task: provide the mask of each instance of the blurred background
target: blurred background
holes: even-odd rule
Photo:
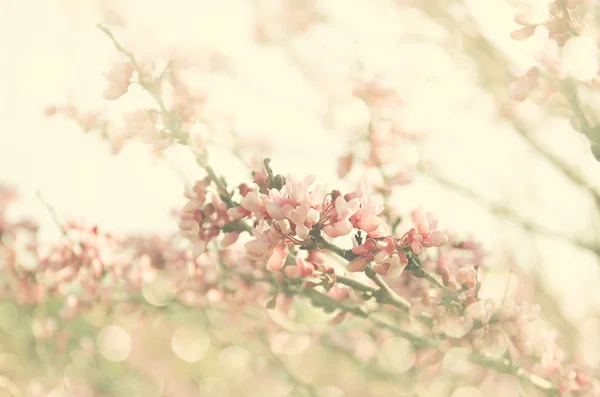
[[[414,169],[409,183],[395,189],[392,205],[402,214],[418,207],[436,212],[444,229],[481,242],[488,255],[485,264],[503,290],[507,282],[522,274],[534,279],[534,294],[543,308],[547,301],[552,324],[575,335],[594,366],[600,357],[598,334],[600,301],[600,247],[599,229],[600,167],[590,150],[590,144],[564,110],[531,100],[518,103],[508,97],[509,84],[535,64],[535,55],[543,50],[549,33],[540,28],[527,41],[514,41],[509,34],[518,28],[513,16],[526,6],[543,4],[501,0],[439,2],[435,0],[417,1],[358,0],[296,1],[189,1],[4,0],[0,2],[0,83],[1,91],[0,181],[16,186],[22,198],[9,216],[32,215],[40,224],[43,241],[59,241],[61,234],[47,209],[35,195],[38,190],[61,219],[84,219],[116,234],[155,232],[166,235],[178,229],[170,211],[184,204],[183,185],[203,176],[190,153],[181,148],[169,149],[158,159],[145,144],[131,143],[115,156],[96,134],[84,134],[70,119],[45,117],[47,107],[73,104],[82,109],[100,109],[115,116],[149,102],[142,92],[132,91],[116,104],[102,99],[107,73],[118,54],[109,39],[95,25],[103,22],[133,54],[155,58],[181,57],[192,65],[184,72],[191,90],[206,97],[203,116],[215,135],[210,163],[233,184],[246,180],[247,169],[229,148],[239,139],[248,158],[253,153],[268,154],[277,173],[313,174],[330,188],[352,189],[364,175],[357,171],[340,181],[336,172],[338,160],[368,130],[369,107],[353,91],[351,76],[382,78],[385,85],[399,93],[400,101],[392,117],[409,136],[393,155],[402,166]],[[222,335],[189,331],[206,327],[205,314],[167,308],[155,314],[136,332],[136,321],[121,313],[117,326],[108,313],[92,314],[79,321],[82,328],[96,327],[100,331],[82,340],[80,351],[95,345],[107,360],[95,362],[109,378],[105,395],[235,395],[247,381],[246,395],[351,395],[347,390],[327,385],[327,374],[319,374],[323,386],[315,392],[301,388],[302,381],[267,384],[242,376],[254,356],[268,361],[269,354],[231,329]],[[21,309],[9,304],[0,304],[3,329],[18,339]],[[141,346],[170,346],[176,360],[136,358]],[[309,343],[297,335],[279,346],[291,358]],[[76,351],[63,373],[66,384],[81,371]],[[49,390],[40,380],[38,387],[56,397],[68,392],[64,385]],[[158,389],[136,378],[138,372],[153,376]],[[131,365],[129,379],[121,377],[124,356]],[[163,376],[169,370],[186,381],[178,383]],[[4,366],[11,367],[15,357],[0,354]],[[318,316],[310,319],[314,325],[325,320]],[[240,382],[230,383],[223,370]],[[203,368],[201,377],[191,363]],[[156,358],[167,354],[157,347]]]

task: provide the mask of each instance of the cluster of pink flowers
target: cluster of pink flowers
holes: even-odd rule
[[[548,31],[552,39],[556,41],[559,46],[564,45],[569,38],[571,33],[579,34],[579,28],[574,20],[568,18],[561,3],[563,3],[567,10],[572,11],[581,6],[584,1],[580,0],[562,1],[564,0],[548,1],[548,12],[543,14],[539,12],[537,16],[534,8],[518,13],[515,17],[515,22],[523,27],[511,33],[511,37],[516,40],[524,40],[532,36],[538,26],[544,26]]]
[[[96,131],[110,144],[113,154],[119,153],[127,142],[134,140],[150,145],[156,154],[160,154],[176,141],[188,141],[199,148],[205,146],[201,136],[190,132],[197,118],[197,114],[205,100],[204,96],[197,93],[193,94],[182,77],[176,66],[186,67],[183,62],[172,62],[162,71],[157,68],[157,62],[153,60],[128,59],[116,62],[106,75],[108,82],[108,86],[104,94],[104,98],[112,101],[117,100],[127,93],[132,84],[137,83],[151,95],[157,98],[164,90],[163,86],[168,83],[172,89],[170,101],[171,105],[168,109],[161,99],[157,108],[141,108],[125,113],[120,121],[113,120],[106,116],[103,111],[82,112],[73,105],[61,106],[51,106],[46,109],[46,116],[52,116],[61,113],[78,123],[84,131]]]
[[[366,241],[359,245],[354,237],[353,253],[359,257],[347,264],[350,271],[362,271],[370,261],[375,261],[377,272],[397,278],[408,261],[402,250],[409,246],[414,254],[420,254],[424,247],[443,246],[447,240],[445,233],[437,228],[437,220],[430,214],[428,222],[420,221],[417,229],[412,229],[398,241],[389,236],[389,227],[381,216],[384,209],[382,202],[378,197],[355,192],[344,195],[335,190],[328,193],[324,184],[312,187],[316,177],[309,176],[301,180],[291,176],[286,177],[284,186],[266,189],[270,179],[264,166],[254,172],[255,186],[251,187],[244,184],[239,189],[241,197],[240,204],[230,209],[214,194],[212,204],[207,207],[213,218],[207,218],[206,209],[199,210],[205,199],[205,190],[211,181],[207,179],[195,185],[195,195],[187,196],[190,200],[183,209],[185,215],[180,227],[194,241],[194,252],[198,255],[203,254],[207,242],[216,237],[227,223],[234,219],[239,220],[251,219],[254,224],[252,231],[253,239],[245,243],[246,252],[251,259],[266,262],[266,268],[271,271],[283,269],[292,246],[308,246],[312,244],[311,231],[320,232],[330,239],[346,236],[353,232],[366,234]],[[296,256],[296,268],[284,270],[293,277],[310,276],[317,265]],[[239,236],[239,232],[226,233],[221,243],[223,247],[235,242]],[[208,220],[208,229],[202,226]]]
[[[535,55],[536,65],[532,67],[509,86],[509,92],[513,99],[523,101],[533,94],[543,103],[561,90],[553,80],[564,80],[569,77],[573,77],[591,87],[598,88],[600,83],[599,68],[597,60],[597,44],[581,30],[576,16],[583,18],[583,12],[589,2],[585,0],[577,0],[569,1],[558,0],[547,3],[547,12],[537,12],[533,9],[518,13],[514,20],[523,27],[511,33],[511,37],[516,40],[523,41],[534,35],[539,26],[544,26],[548,33],[544,49]]]
[[[257,186],[248,190],[242,199],[239,206],[229,210],[230,215],[238,219],[253,218],[257,221],[252,231],[254,239],[246,243],[245,247],[248,255],[255,260],[262,260],[267,258],[267,269],[274,271],[282,268],[289,253],[289,244],[296,244],[300,245],[309,243],[309,231],[321,221],[321,212],[324,208],[324,201],[326,194],[324,185],[309,190],[310,185],[314,182],[314,178],[308,177],[301,181],[289,176],[285,184],[280,191],[274,188],[269,190],[267,194],[260,193]]]
[[[62,223],[63,239],[57,243],[39,243],[37,239],[37,225],[29,220],[10,221],[4,214],[17,197],[15,190],[0,186],[0,256],[4,282],[1,291],[3,297],[15,300],[21,304],[40,304],[49,299],[60,298],[64,304],[60,314],[65,319],[73,317],[99,304],[110,305],[116,298],[130,304],[129,298],[142,292],[145,283],[164,276],[172,286],[175,299],[188,306],[203,307],[225,299],[225,292],[219,282],[217,259],[214,252],[205,252],[207,242],[219,234],[216,225],[223,224],[223,219],[230,221],[225,206],[215,199],[201,209],[191,210],[192,205],[187,204],[182,217],[199,220],[206,228],[198,229],[193,251],[183,248],[179,234],[170,237],[140,236],[118,237],[102,231],[96,226],[89,226],[79,221]],[[256,269],[255,264],[245,257],[245,250],[234,247],[225,249],[233,243],[228,236],[237,236],[240,232],[233,232],[221,240],[221,260],[224,266],[236,267],[237,271],[252,274]],[[268,289],[258,288],[242,278],[229,277],[229,290],[236,292],[228,299],[248,302],[255,301],[264,302],[267,298]],[[200,198],[202,183],[198,184],[187,192],[192,202]],[[324,262],[316,249],[307,257],[307,262],[317,264]],[[299,258],[298,277],[306,277],[307,266]],[[200,245],[204,254],[199,257]]]
[[[442,263],[431,259],[423,248],[446,242],[446,236],[436,241],[437,221],[432,215],[426,216],[417,211],[412,218],[416,225],[401,240],[383,235],[378,223],[368,218],[374,213],[365,212],[365,224],[357,214],[362,210],[361,197],[342,197],[337,191],[326,195],[323,188],[310,189],[312,177],[302,182],[289,177],[281,190],[273,189],[274,200],[256,190],[247,190],[244,198],[254,191],[259,195],[231,208],[232,212],[247,211],[246,218],[252,214],[261,214],[252,231],[255,237],[244,249],[239,245],[225,243],[221,249],[221,264],[239,276],[228,277],[226,281],[219,281],[223,275],[213,251],[206,251],[198,258],[190,251],[177,248],[176,240],[141,237],[118,239],[93,227],[71,222],[65,225],[67,241],[51,248],[49,255],[39,255],[37,266],[24,272],[20,267],[23,262],[15,260],[4,270],[14,269],[12,275],[25,289],[12,290],[15,297],[36,296],[21,302],[39,304],[50,295],[63,296],[66,302],[61,316],[69,318],[99,301],[109,304],[120,281],[129,286],[127,293],[135,293],[143,288],[143,281],[163,271],[175,285],[177,299],[186,305],[204,307],[227,301],[231,304],[254,305],[262,306],[270,298],[272,291],[268,284],[250,281],[252,277],[259,277],[264,268],[259,264],[267,259],[267,270],[272,271],[273,256],[278,256],[277,246],[306,244],[314,236],[310,229],[302,239],[293,231],[299,226],[307,227],[309,207],[321,214],[312,226],[325,233],[325,225],[347,219],[353,227],[366,233],[366,242],[354,246],[352,253],[372,257],[375,271],[393,277],[402,276],[390,283],[390,287],[410,300],[410,314],[412,318],[428,318],[431,322],[430,333],[442,339],[443,349],[463,346],[498,357],[507,351],[516,360],[540,356],[540,361],[523,361],[522,365],[533,373],[547,378],[555,377],[562,394],[584,395],[597,390],[597,385],[584,365],[566,362],[564,354],[555,343],[538,344],[536,336],[542,332],[536,325],[538,307],[524,303],[496,308],[493,302],[478,299],[476,290],[480,280],[476,268],[467,266],[457,258],[446,257]],[[193,204],[187,205],[183,215],[202,220],[202,229],[197,229],[196,238],[212,239],[231,221],[224,202],[210,203],[200,207],[193,200],[204,203],[210,184],[205,179],[187,193]],[[311,249],[306,259],[295,256],[295,266],[286,266],[284,274],[291,280],[316,275],[335,275],[332,269],[324,265],[323,249]],[[405,272],[394,276],[398,265],[407,266],[409,256],[423,253],[423,266],[427,271],[436,268],[446,290],[431,287],[426,280],[412,278]],[[361,293],[348,286],[335,284],[328,288],[326,295],[343,305],[362,303]],[[443,365],[443,356],[425,349],[418,351],[419,363],[431,371]],[[3,222],[2,242],[14,241],[20,226],[35,231],[29,225]],[[262,228],[277,241],[272,252],[252,252],[264,238],[258,231]],[[288,313],[293,302],[292,295],[282,294],[276,296],[276,305],[282,316]],[[330,318],[329,323],[335,325],[348,318],[351,312],[343,311]],[[43,334],[56,332],[56,324],[46,321],[40,329]],[[463,249],[477,249],[472,242],[455,243]],[[247,324],[250,333],[261,329],[259,324]],[[288,282],[276,274],[279,285],[286,286]],[[304,281],[303,288],[315,288],[316,284]],[[274,323],[268,327],[277,335],[279,329]],[[3,256],[12,251],[3,243]],[[3,202],[8,203],[13,195],[5,194]],[[376,334],[386,335],[390,331],[381,329]],[[121,262],[115,260],[119,254],[126,255]],[[365,257],[359,255],[350,264]],[[22,293],[36,290],[36,295]]]
[[[233,218],[229,215],[227,206],[215,191],[209,195],[211,201],[207,202],[207,189],[211,182],[208,177],[203,180],[198,182],[192,187],[187,189],[185,195],[188,200],[182,210],[180,229],[184,232],[185,236],[191,240],[193,244],[193,255],[199,256],[206,251],[207,244],[219,235],[225,225],[232,222]],[[240,235],[239,231],[234,231],[226,234],[220,242],[221,249],[234,243]]]
[[[378,168],[384,181],[376,190],[385,191],[399,185],[404,185],[411,182],[415,172],[416,160],[413,141],[419,137],[420,133],[404,128],[396,116],[403,103],[400,93],[400,88],[393,84],[394,77],[383,73],[372,76],[366,76],[360,75],[352,77],[353,95],[368,105],[370,119],[366,133],[361,137],[368,145],[368,155],[362,158],[357,155],[354,150],[350,150],[338,159],[338,176],[343,179],[357,165],[364,165],[364,173],[373,168]],[[397,155],[402,152],[402,156]]]
[[[103,233],[95,226],[87,226],[79,222],[68,222],[61,226],[65,234],[65,240],[55,244],[39,244],[35,234],[36,226],[25,227],[21,224],[11,224],[2,234],[2,255],[6,258],[4,269],[8,278],[5,293],[16,298],[20,303],[39,304],[52,297],[60,297],[65,300],[61,315],[66,318],[71,318],[81,311],[85,311],[99,302],[107,304],[112,300],[115,291],[128,284],[133,273],[143,270],[132,265],[131,258],[123,247],[124,242],[108,233]],[[9,233],[13,238],[7,238]]]
[[[421,211],[413,211],[413,222],[418,226],[410,230],[406,235],[406,241],[414,253],[418,255],[422,253],[424,247],[440,247],[446,244],[448,240],[447,235],[442,231],[437,229],[438,225],[438,218],[432,213],[427,213],[426,215]]]
[[[378,274],[386,275],[391,278],[395,278],[399,277],[409,261],[406,254],[408,251],[412,254],[419,255],[423,252],[423,247],[442,247],[447,243],[448,238],[445,232],[437,229],[438,219],[431,213],[426,214],[428,219],[426,222],[423,214],[415,211],[414,220],[417,227],[409,230],[404,236],[399,239],[395,239],[390,236],[377,239],[378,236],[369,236],[363,244],[358,245],[355,240],[355,245],[352,252],[359,256],[350,263],[347,267],[352,271],[360,271],[364,269],[370,261],[375,261],[373,268]]]

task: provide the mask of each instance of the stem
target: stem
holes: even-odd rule
[[[350,250],[345,250],[333,244],[326,241],[319,233],[312,233],[310,236],[314,238],[318,248],[329,250],[344,259],[350,261],[359,257]],[[374,281],[380,288],[378,293],[385,294],[386,298],[396,303],[400,306],[404,306],[400,297],[396,295],[378,275],[368,266],[365,271],[366,275]],[[409,263],[411,263],[414,268],[418,269],[419,278],[424,278],[440,289],[444,289],[444,286],[433,276],[426,271],[416,255],[408,255]]]
[[[228,191],[226,186],[220,178],[216,174],[210,165],[206,165],[203,167],[207,173],[210,178],[215,184],[217,186],[218,192],[222,200],[227,204],[228,208],[233,208],[237,206],[231,199],[231,195]]]
[[[317,247],[323,249],[328,250],[334,253],[339,256],[343,259],[350,261],[359,257],[359,256],[355,254],[350,250],[346,250],[339,247],[334,244],[328,242],[321,236],[320,231],[317,233],[312,233],[311,235],[315,240]]]
[[[379,303],[391,305],[408,314],[411,304],[393,291],[376,272],[375,273],[371,266],[367,266],[364,273],[380,288],[375,288],[362,283],[356,280],[342,276],[336,275],[336,281],[342,284],[347,285],[360,292],[372,294]],[[317,247],[329,250],[346,260],[351,260],[359,256],[348,250],[344,250],[339,247],[324,240],[322,236],[317,236]],[[420,315],[417,319],[428,326],[432,326],[432,319]],[[444,288],[434,277],[423,271],[427,275],[426,279],[433,282],[437,286]]]
[[[378,285],[379,289],[377,290],[376,295],[381,303],[385,303],[390,304],[408,313],[411,305],[402,298],[395,293],[372,268],[369,264],[365,270],[365,274]]]
[[[511,374],[518,378],[521,382],[532,385],[542,391],[548,396],[559,396],[559,393],[557,389],[553,387],[552,383],[529,372],[520,367],[516,367],[510,364],[509,360],[493,359],[485,356],[479,353],[473,352],[469,358],[472,362],[484,367],[493,369],[501,373]]]
[[[571,33],[577,36],[579,35],[579,31],[577,28],[577,26],[575,21],[572,17],[568,8],[564,0],[560,0],[559,2],[563,13],[563,17],[569,24],[569,29]]]
[[[365,293],[375,294],[379,291],[377,288],[370,286],[352,278],[347,277],[340,275],[336,275],[336,281],[341,284],[348,286],[355,290]]]
[[[104,33],[108,36],[115,46],[117,50],[126,56],[130,61],[138,73],[140,77],[140,81],[139,82],[142,87],[153,96],[159,106],[161,110],[165,115],[170,113],[166,108],[162,99],[155,89],[144,82],[143,75],[143,71],[137,62],[134,55],[130,52],[125,49],[116,39],[110,30],[100,24],[95,25]]]
[[[409,261],[409,266],[412,266],[412,270],[414,275],[420,278],[424,278],[433,284],[438,288],[442,290],[445,289],[444,285],[439,282],[435,277],[427,272],[418,256],[411,253],[406,255]]]
[[[597,245],[586,242],[580,239],[570,237],[563,234],[543,227],[521,217],[508,207],[495,204],[489,202],[467,187],[460,185],[436,172],[432,169],[421,166],[419,169],[422,173],[445,187],[449,188],[471,199],[485,208],[492,213],[506,218],[526,230],[529,231],[555,238],[559,238],[564,240],[575,246],[591,251],[596,255],[600,257],[600,249]]]

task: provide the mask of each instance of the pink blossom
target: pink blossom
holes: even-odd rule
[[[470,288],[476,287],[476,279],[477,273],[475,269],[471,267],[472,268],[464,268],[464,267],[457,270],[456,276],[457,280],[460,285],[466,285]]]
[[[422,252],[424,247],[440,247],[446,244],[448,240],[446,233],[437,229],[438,224],[438,220],[433,213],[428,213],[425,215],[421,210],[413,212],[413,221],[416,223],[417,227],[409,230],[402,239],[405,243],[409,245],[413,253],[420,255]]]
[[[372,259],[372,257],[370,256],[361,256],[349,262],[346,266],[349,272],[359,272],[365,269],[368,264]]]
[[[361,206],[359,211],[351,217],[351,221],[354,227],[365,231],[371,237],[377,238],[378,237],[383,237],[388,231],[388,226],[379,216],[383,211],[384,209],[382,201],[378,198],[374,196],[362,196],[360,199]]]
[[[532,36],[535,32],[536,27],[533,25],[528,25],[530,26],[525,26],[515,31],[511,32],[510,37],[515,40],[519,41],[523,41]]]
[[[300,257],[296,256],[295,260],[296,266],[289,266],[285,267],[285,274],[290,278],[296,279],[299,278],[304,278],[308,277],[313,274],[316,268],[314,264],[309,263]]]
[[[269,179],[267,171],[263,163],[262,159],[258,156],[254,156],[251,161],[251,169],[254,173],[254,182],[259,186],[265,188],[269,188]]]
[[[202,203],[200,200],[194,198],[192,199],[191,199],[186,203],[182,209],[182,212],[187,213],[192,213],[194,212],[201,207]]]
[[[429,234],[428,240],[428,244],[435,247],[440,247],[444,245],[448,242],[448,237],[446,233],[437,229]]]
[[[360,200],[356,198],[351,200],[347,201],[341,196],[336,198],[335,203],[335,208],[338,219],[347,219],[354,215],[359,209],[361,205]]]
[[[264,258],[269,250],[270,246],[270,242],[263,240],[255,239],[244,244],[247,254],[251,258],[257,260]]]
[[[281,207],[280,205],[275,203],[276,202],[270,202],[266,204],[266,210],[269,216],[276,220],[280,220],[284,218],[283,212]]]
[[[133,65],[129,62],[115,63],[107,74],[106,74],[109,84],[103,95],[106,100],[116,100],[128,91],[129,84],[134,71]]]
[[[184,219],[180,222],[179,226],[182,231],[186,232],[189,236],[194,238],[197,237],[197,236],[200,231],[200,227],[197,222],[191,219]]]
[[[220,247],[225,248],[235,243],[238,239],[240,235],[240,232],[230,232],[232,233],[227,233],[220,242]]]
[[[247,193],[242,199],[240,203],[243,208],[250,212],[260,212],[264,205],[263,203],[267,196],[262,194],[255,190],[254,190]]]
[[[277,245],[275,248],[273,253],[267,262],[266,266],[267,270],[272,271],[280,270],[284,266],[286,257],[289,253],[289,248],[285,245]]]
[[[300,239],[304,240],[308,240],[309,238],[309,231],[310,231],[308,227],[304,225],[300,224],[298,225],[296,225],[296,234]]]
[[[352,231],[353,226],[349,219],[360,209],[360,200],[356,198],[345,201],[347,200],[339,195],[335,200],[334,208],[330,220],[330,224],[327,225],[321,230],[331,237],[338,237],[346,235]]]
[[[400,251],[391,253],[391,255],[388,251],[382,250],[375,255],[374,259],[375,263],[373,266],[373,270],[377,273],[388,277],[394,279],[399,277],[408,263],[408,261],[404,253]]]
[[[252,213],[241,206],[242,205],[236,207],[232,208],[227,211],[228,215],[235,219],[242,219],[250,215]]]
[[[352,248],[352,252],[355,254],[363,256],[369,254],[374,251],[376,247],[376,243],[373,240],[369,239],[360,245],[356,245]],[[353,238],[353,243],[356,244],[356,242]]]
[[[344,219],[339,221],[332,224],[326,226],[321,230],[328,235],[333,238],[347,235],[351,232],[353,228],[351,223],[348,219]]]

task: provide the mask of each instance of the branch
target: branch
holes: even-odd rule
[[[420,171],[425,175],[436,181],[436,182],[461,194],[473,200],[494,214],[502,216],[525,229],[525,230],[541,234],[546,236],[565,240],[577,247],[585,249],[590,251],[600,258],[600,247],[594,244],[589,243],[579,239],[567,236],[563,234],[543,227],[537,224],[522,218],[511,209],[511,208],[489,202],[472,190],[453,181],[437,173],[430,168],[425,168],[421,166]]]

